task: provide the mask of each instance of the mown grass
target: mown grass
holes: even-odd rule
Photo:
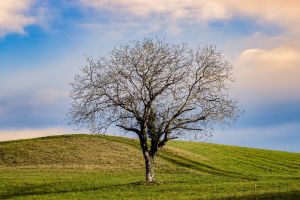
[[[145,184],[143,158],[140,152],[138,142],[131,139],[118,137],[87,135],[68,135],[7,142],[0,142],[0,199],[300,199],[300,154],[211,144],[191,142],[170,142],[167,147],[161,152],[156,160],[156,173],[157,183],[151,185]]]

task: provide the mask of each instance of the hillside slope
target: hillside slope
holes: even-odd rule
[[[0,194],[4,198],[14,198],[20,196],[24,197],[24,192],[20,189],[22,185],[40,185],[25,191],[43,191],[35,193],[25,192],[25,196],[32,197],[36,195],[56,195],[58,199],[68,199],[67,196],[62,197],[58,191],[62,190],[68,193],[78,192],[82,186],[98,191],[97,199],[105,194],[98,187],[109,184],[128,183],[130,188],[132,183],[138,183],[143,180],[144,162],[137,140],[119,137],[88,135],[63,135],[41,138],[4,142],[0,142],[0,179],[6,180],[6,184],[0,186],[4,192]],[[165,190],[171,192],[167,198],[191,197],[208,199],[221,198],[263,198],[288,197],[288,199],[296,198],[300,193],[300,154],[266,150],[203,143],[175,141],[168,143],[167,147],[159,153],[156,163],[157,177]],[[46,182],[57,182],[61,184],[39,188]],[[74,179],[85,183],[73,186]],[[138,191],[133,190],[130,197],[134,199],[134,194],[138,195]],[[154,188],[158,189],[162,187],[157,185],[152,188],[148,188],[149,192]],[[179,187],[183,191],[179,194],[175,194]],[[141,187],[145,193],[145,186],[140,185],[133,188]],[[116,187],[113,191],[117,198],[121,195],[116,193]],[[54,190],[53,194],[46,192],[50,189]],[[92,193],[91,199],[95,198],[96,193]],[[88,195],[84,188],[82,194]],[[124,198],[129,194],[123,192]],[[17,192],[11,188],[18,188]],[[68,185],[72,182],[72,186]]]

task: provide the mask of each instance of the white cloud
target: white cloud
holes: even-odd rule
[[[32,25],[37,25],[45,29],[49,29],[48,23],[53,19],[56,14],[54,9],[49,4],[48,0],[43,1],[31,0],[0,0],[0,38],[5,36],[10,33],[15,33],[24,35],[26,34],[25,27]]]
[[[297,92],[300,91],[300,81],[299,77],[300,71],[300,51],[295,48],[287,46],[281,46],[273,49],[248,49],[243,51],[235,64],[235,75],[237,79],[237,93],[246,101],[254,101],[267,102],[296,100],[300,100],[300,94]]]
[[[0,36],[4,36],[9,33],[14,33],[25,34],[24,27],[28,26],[29,25],[37,23],[37,18],[30,13],[30,12],[35,0],[3,0],[1,1],[0,2]]]

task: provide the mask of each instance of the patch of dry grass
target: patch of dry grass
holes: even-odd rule
[[[131,169],[144,169],[144,164],[143,157],[136,140],[127,139],[132,144],[130,145],[123,142],[118,142],[117,137],[108,137],[93,135],[67,135],[65,136],[58,136],[43,138],[25,140],[6,142],[0,143],[0,168],[13,167],[32,168],[36,167],[43,168],[71,168],[94,169],[112,170]],[[167,166],[168,164],[164,160],[157,158],[156,163],[157,167]]]

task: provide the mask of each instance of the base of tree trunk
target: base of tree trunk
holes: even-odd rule
[[[146,182],[149,183],[154,183],[155,182],[154,175],[155,174],[146,174]]]
[[[149,183],[153,183],[155,182],[154,169],[154,158],[148,155],[143,156],[145,157],[146,174],[146,182]]]

